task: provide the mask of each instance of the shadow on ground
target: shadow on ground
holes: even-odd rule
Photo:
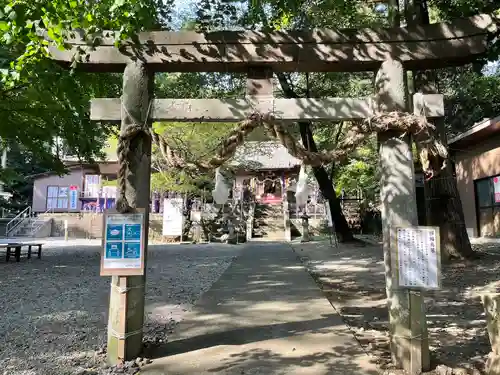
[[[193,308],[176,329],[166,344],[149,346],[146,351],[147,356],[155,359],[152,365],[146,367],[140,372],[146,374],[202,374],[207,373],[230,374],[350,374],[377,374],[377,369],[335,311],[324,297],[288,245],[261,242],[247,244],[239,257]]]
[[[5,263],[4,258],[0,259],[0,309],[2,317],[0,324],[0,365],[8,374],[73,375],[87,368],[100,367],[102,358],[95,356],[95,351],[105,344],[110,284],[110,277],[99,277],[100,246],[87,246],[69,241],[67,246],[47,247],[42,254],[42,259],[33,258],[29,260],[23,257],[19,263],[12,261]],[[239,248],[219,244],[215,246],[182,246],[176,245],[150,246],[147,274],[145,340],[154,342],[166,336],[192,305],[224,271],[238,253]]]
[[[390,361],[388,341],[388,317],[385,296],[385,283],[382,247],[375,245],[362,247],[345,245],[335,248],[323,242],[293,245],[297,254],[308,268],[336,310],[340,313],[347,324],[352,327],[364,348],[376,356],[382,367],[390,367]],[[443,266],[443,288],[439,291],[426,293],[426,307],[431,351],[435,362],[453,366],[474,367],[483,371],[486,357],[490,350],[483,310],[480,300],[480,293],[497,290],[500,267],[500,244],[485,244],[475,247],[482,253],[480,259],[470,262],[459,262]]]

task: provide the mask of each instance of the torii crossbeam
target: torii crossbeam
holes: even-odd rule
[[[244,120],[254,111],[273,114],[275,118],[288,122],[304,120],[313,120],[317,121],[326,120],[340,121],[365,119],[373,116],[375,106],[371,97],[364,98],[335,98],[313,99],[262,99],[255,101],[244,99],[154,99],[149,115],[150,121],[203,122],[235,122]],[[122,106],[121,99],[107,98],[91,100],[91,119],[97,121],[120,122],[122,118]],[[424,95],[424,108],[420,110],[429,118],[440,117],[444,116],[444,110],[443,95],[437,94]]]
[[[275,72],[356,71],[376,70],[382,62],[391,56],[397,56],[408,70],[424,70],[471,62],[486,51],[490,37],[498,31],[499,19],[493,15],[483,14],[472,17],[456,20],[452,22],[402,28],[377,28],[332,30],[326,29],[286,32],[227,31],[200,33],[187,31],[177,32],[160,31],[139,33],[138,37],[139,43],[126,42],[120,49],[116,48],[114,39],[110,37],[99,38],[98,47],[88,52],[80,65],[81,69],[104,72],[122,72],[126,64],[135,58],[147,63],[149,70],[159,72],[247,72],[249,65],[268,67]],[[48,47],[52,58],[64,64],[71,64],[77,49],[88,45],[82,38],[77,37],[65,40],[72,47],[68,50],[60,50],[54,46]]]

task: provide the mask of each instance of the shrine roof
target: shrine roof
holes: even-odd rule
[[[301,161],[289,154],[286,148],[281,143],[274,141],[251,141],[239,146],[234,157],[229,164],[230,166],[245,170],[261,170],[284,169],[290,169],[300,165]]]
[[[494,134],[497,134],[500,130],[500,115],[494,118],[486,118],[474,124],[471,128],[466,131],[459,134],[449,140],[448,143],[451,149],[459,147],[463,147],[469,145],[479,142]]]

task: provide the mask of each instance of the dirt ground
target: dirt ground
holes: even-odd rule
[[[474,243],[474,248],[481,253],[480,259],[469,262],[457,262],[443,266],[443,287],[440,291],[426,293],[426,307],[432,365],[433,370],[427,374],[471,374],[475,375],[484,373],[484,368],[490,349],[490,345],[486,330],[485,317],[479,296],[485,292],[496,292],[500,283],[500,242],[492,240]],[[386,374],[400,374],[391,366],[388,339],[388,318],[385,297],[385,289],[383,255],[381,247],[374,239],[364,237],[373,244],[332,247],[328,242],[298,243],[293,245],[295,250],[334,307],[353,330],[363,348],[374,357]]]

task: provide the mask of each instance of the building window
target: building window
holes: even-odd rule
[[[60,209],[67,209],[69,202],[69,187],[57,186],[49,186],[47,192],[47,205],[46,203],[47,210]]]
[[[500,176],[491,177],[475,181],[476,199],[479,208],[491,207],[500,205]]]
[[[476,201],[477,226],[479,235],[486,237],[493,237],[500,236],[500,175],[474,181]]]
[[[490,179],[482,179],[484,180],[480,180],[476,181],[476,193],[477,201],[479,208],[486,207],[491,207],[492,205],[492,193],[491,188]]]

